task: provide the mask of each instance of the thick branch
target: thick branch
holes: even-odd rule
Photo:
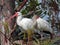
[[[24,0],[20,6],[16,9],[14,10],[19,11],[20,11],[26,3],[27,1],[28,0]]]

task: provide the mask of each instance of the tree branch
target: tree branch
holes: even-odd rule
[[[26,3],[27,1],[28,0],[24,0],[20,6],[16,9],[14,10],[16,11],[20,11]]]

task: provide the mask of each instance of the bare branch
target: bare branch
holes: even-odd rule
[[[26,3],[27,1],[28,0],[24,0],[20,6],[16,9],[14,10],[19,11],[20,11]]]

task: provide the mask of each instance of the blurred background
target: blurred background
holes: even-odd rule
[[[60,0],[27,0],[25,4],[24,3],[24,7],[22,6],[20,11],[22,14],[24,16],[28,18],[32,18],[33,15],[37,15],[40,16],[40,17],[48,22],[49,22],[49,23],[51,26],[53,30],[56,35],[56,36],[60,36]],[[22,33],[21,32],[19,28],[16,24],[16,17],[13,19],[8,21],[8,20],[16,11],[16,10],[20,9],[18,7],[22,5],[24,2],[23,1],[25,0],[0,0],[0,45],[11,45],[9,41],[9,38],[12,37],[14,38],[10,39],[10,41],[13,41],[11,43],[16,40],[18,40],[16,39],[21,36],[16,36],[18,35],[18,33]],[[48,45],[50,44],[45,44]],[[21,34],[23,35],[23,33]],[[21,37],[20,39],[22,39]],[[32,13],[32,11],[33,11],[33,12]],[[14,30],[16,31],[13,31]],[[17,30],[18,30],[18,31],[17,32]],[[11,33],[12,32],[14,33]],[[12,35],[12,36],[11,37],[11,35]],[[23,37],[24,36],[22,36],[22,37]],[[54,38],[54,40],[55,40],[55,39]],[[7,43],[6,44],[6,42],[7,42]]]

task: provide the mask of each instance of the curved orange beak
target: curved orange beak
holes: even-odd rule
[[[17,11],[15,14],[11,16],[8,20],[14,19],[13,18],[18,16],[18,15]]]
[[[18,15],[17,11],[12,17],[11,15],[11,19],[18,16]]]

